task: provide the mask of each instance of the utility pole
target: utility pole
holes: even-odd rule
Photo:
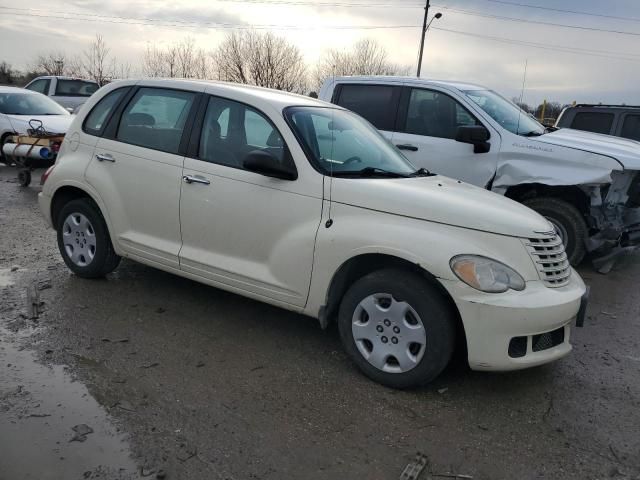
[[[423,55],[425,39],[427,29],[427,25],[428,13],[430,5],[430,0],[426,0],[426,4],[424,10],[425,10],[422,30],[420,46],[418,63],[417,70],[417,77],[420,77],[422,64]]]

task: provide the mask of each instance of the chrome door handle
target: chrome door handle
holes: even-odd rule
[[[186,175],[182,177],[184,182],[188,184],[197,183],[207,185],[211,184],[209,180],[203,177],[199,176]]]
[[[112,155],[108,154],[96,154],[96,159],[101,162],[103,161],[107,161],[113,163],[115,163],[116,160],[115,159]]]

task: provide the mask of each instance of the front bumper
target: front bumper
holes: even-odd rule
[[[502,294],[489,294],[480,292],[459,281],[441,280],[456,303],[464,326],[467,342],[468,360],[471,368],[475,370],[501,371],[521,369],[541,365],[561,358],[569,354],[572,348],[569,342],[570,325],[577,317],[586,292],[586,287],[578,274],[573,270],[568,284],[558,288],[547,287],[542,281],[527,281],[527,286],[521,293],[511,290]],[[520,338],[520,350],[514,348],[514,338]]]

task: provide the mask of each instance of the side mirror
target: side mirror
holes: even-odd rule
[[[484,126],[478,125],[474,125],[470,126],[462,126],[458,127],[455,140],[462,143],[465,143],[474,145],[474,153],[486,153],[490,151],[490,144],[488,141],[490,137],[489,131]]]
[[[295,168],[292,164],[286,165],[277,159],[274,155],[267,151],[261,150],[255,150],[247,154],[243,162],[243,167],[247,170],[266,176],[286,180],[296,180],[298,176]]]

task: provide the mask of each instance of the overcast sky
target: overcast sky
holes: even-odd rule
[[[640,104],[640,0],[432,0],[431,14],[442,11],[444,17],[434,21],[426,41],[423,77],[460,80],[483,84],[509,97],[520,96],[525,63],[529,66],[523,99],[533,105],[543,100]],[[137,68],[147,43],[166,45],[190,36],[205,50],[213,50],[230,29],[211,27],[221,24],[269,27],[298,46],[311,65],[328,48],[346,48],[359,38],[372,37],[386,46],[393,61],[415,67],[423,12],[419,6],[421,0],[259,0],[46,0],[4,0],[0,5],[0,58],[19,68],[27,68],[37,54],[53,50],[76,54],[81,52],[98,32],[102,34],[113,55]],[[524,7],[523,4],[592,14],[569,13]],[[571,25],[582,28],[564,28],[535,22]],[[613,30],[632,34],[603,32],[589,29]],[[373,29],[349,28],[354,27],[403,27]],[[374,7],[361,7],[356,4],[378,5]],[[496,16],[525,20],[511,21]]]

